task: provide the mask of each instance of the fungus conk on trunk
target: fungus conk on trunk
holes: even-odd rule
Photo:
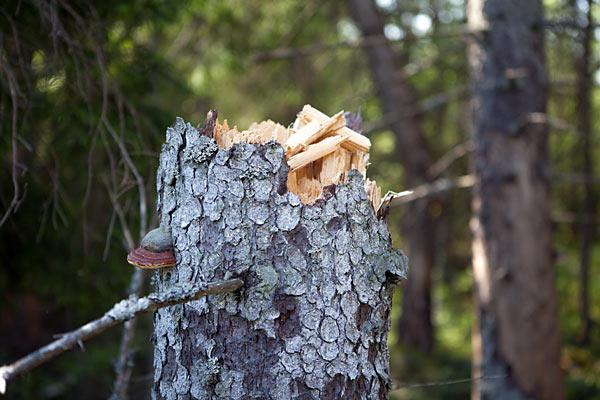
[[[161,225],[171,227],[177,265],[168,271],[157,273],[156,285],[159,291],[190,282],[208,282],[239,277],[246,282],[241,291],[205,297],[199,300],[158,310],[154,318],[154,376],[153,399],[297,399],[387,398],[390,387],[388,337],[392,296],[397,282],[405,277],[407,262],[403,253],[392,249],[390,234],[385,222],[378,219],[364,189],[364,178],[356,169],[348,172],[345,184],[326,186],[320,199],[309,205],[301,203],[300,197],[287,189],[288,168],[283,147],[273,140],[264,144],[237,143],[225,150],[182,119],[177,119],[175,125],[167,130],[167,139],[162,149],[157,177],[158,207]]]

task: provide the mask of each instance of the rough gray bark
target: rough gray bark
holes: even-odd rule
[[[389,378],[387,335],[389,329],[391,301],[396,281],[405,277],[407,263],[401,252],[392,250],[387,225],[377,219],[363,189],[363,178],[356,170],[349,173],[347,185],[327,186],[323,198],[310,207],[301,203],[297,195],[287,192],[286,182],[288,170],[282,146],[273,142],[264,145],[236,144],[229,150],[218,149],[214,141],[179,119],[167,132],[167,143],[163,146],[157,180],[158,208],[162,224],[171,226],[178,266],[158,276],[157,285],[160,291],[181,283],[240,277],[247,283],[243,290],[157,311],[155,315],[155,368],[153,397],[171,399],[242,399],[251,398],[290,399],[387,398]]]
[[[522,2],[514,0],[470,0],[468,4],[469,27],[474,36],[469,46],[469,59],[474,87],[473,109],[475,149],[472,166],[476,181],[473,194],[472,243],[476,320],[473,338],[473,376],[505,375],[505,379],[479,380],[473,383],[473,399],[564,399],[564,383],[560,365],[560,344],[552,251],[552,233],[547,172],[548,168],[547,125],[543,123],[546,110],[546,76],[543,46],[543,8],[541,0]]]
[[[419,119],[419,113],[415,112],[416,102],[413,88],[405,78],[401,69],[396,66],[394,53],[384,35],[384,25],[373,0],[347,0],[354,20],[365,38],[378,38],[382,39],[364,48],[381,103],[384,114],[392,120],[390,126],[396,138],[396,151],[404,169],[404,183],[407,188],[412,188],[429,181],[428,170],[433,164],[433,160],[423,136]],[[407,205],[402,225],[404,248],[411,261],[411,267],[403,291],[402,312],[398,327],[398,337],[405,345],[416,346],[429,353],[433,346],[433,326],[431,320],[431,273],[434,263],[434,240],[435,224],[430,212],[430,199],[424,199]]]

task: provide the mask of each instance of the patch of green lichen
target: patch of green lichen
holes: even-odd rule
[[[198,164],[202,163],[211,159],[218,150],[217,144],[212,140],[203,144],[188,147],[184,150],[183,159],[184,163],[194,163]]]
[[[255,286],[256,292],[267,294],[273,291],[277,285],[279,280],[279,276],[277,272],[271,265],[267,264],[258,264],[253,269],[259,280],[258,284]]]

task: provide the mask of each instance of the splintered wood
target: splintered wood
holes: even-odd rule
[[[309,105],[305,105],[290,128],[284,126],[270,120],[252,124],[248,129],[241,132],[236,127],[230,128],[226,119],[221,126],[217,119],[213,135],[219,147],[227,149],[237,142],[265,143],[273,139],[283,145],[290,169],[287,184],[290,191],[299,195],[302,203],[311,204],[321,197],[325,185],[345,183],[348,171],[356,169],[366,176],[371,140],[346,126],[346,121],[342,111],[330,117]],[[375,181],[365,179],[365,191],[376,212],[381,204],[381,188],[377,186]]]

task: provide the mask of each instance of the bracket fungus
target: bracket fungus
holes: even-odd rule
[[[127,257],[127,261],[134,266],[147,269],[155,269],[174,266],[176,265],[176,261],[173,249],[173,244],[170,230],[160,227],[149,232],[142,240],[139,247],[130,252]]]

